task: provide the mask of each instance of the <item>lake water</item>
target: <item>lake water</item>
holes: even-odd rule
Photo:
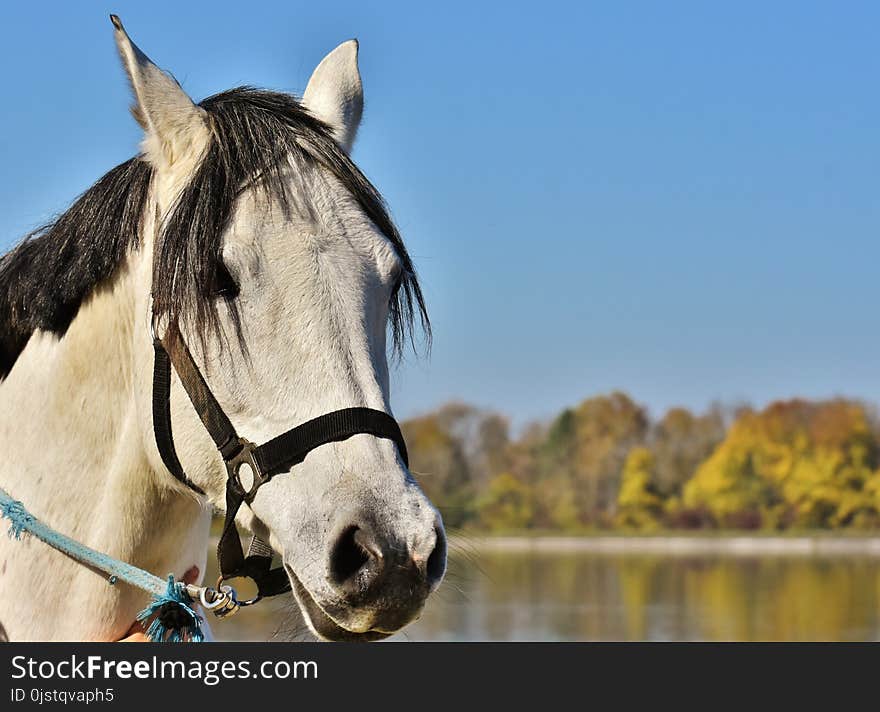
[[[784,553],[785,547],[768,547],[772,553],[702,551],[665,553],[632,548],[600,552],[591,547],[487,547],[459,542],[452,551],[447,579],[429,601],[421,619],[391,640],[438,641],[632,641],[877,640],[880,636],[880,555],[858,550],[830,553]],[[291,604],[272,600],[225,621],[212,623],[219,640],[309,639]]]

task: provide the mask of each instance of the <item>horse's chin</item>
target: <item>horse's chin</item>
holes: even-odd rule
[[[393,633],[374,630],[358,632],[347,629],[327,614],[324,610],[315,600],[289,566],[285,566],[291,582],[293,592],[303,616],[311,631],[320,639],[332,642],[371,642],[384,639]]]

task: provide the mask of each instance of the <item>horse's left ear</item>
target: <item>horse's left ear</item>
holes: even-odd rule
[[[195,104],[172,77],[161,70],[131,41],[118,17],[112,14],[110,18],[115,28],[114,33],[120,56],[129,78],[135,98],[132,113],[145,132],[144,152],[150,162],[157,168],[170,167],[182,162],[198,160],[210,139],[210,131],[206,112]]]
[[[334,137],[346,152],[351,151],[361,119],[363,108],[363,90],[358,65],[358,41],[353,39],[341,44],[326,56],[313,72],[303,96],[303,104],[313,115],[328,125],[332,129]]]

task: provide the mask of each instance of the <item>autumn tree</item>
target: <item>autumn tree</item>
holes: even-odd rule
[[[535,449],[536,467],[536,519],[539,527],[547,526],[569,530],[606,521],[612,516],[616,504],[623,464],[630,448],[643,442],[648,428],[648,418],[644,409],[623,393],[615,392],[609,395],[587,399],[575,408],[565,410],[550,424],[543,442]]]
[[[652,451],[645,447],[640,446],[632,449],[626,459],[622,474],[620,491],[618,496],[615,523],[623,527],[641,529],[657,528],[661,522],[663,514],[663,501],[654,483],[656,475],[656,460]]]
[[[467,460],[461,443],[450,433],[441,420],[432,414],[402,422],[402,429],[410,454],[410,469],[416,476],[425,493],[440,510],[448,527],[462,527],[473,515],[473,498],[475,493]]]
[[[480,521],[491,531],[508,531],[525,529],[531,525],[533,516],[532,495],[531,488],[510,473],[502,473],[491,480],[487,491],[479,500],[479,511]]]
[[[608,396],[602,396],[586,400],[575,410],[576,424],[576,450],[573,465],[576,496],[580,511],[586,518],[596,520],[601,513],[612,514],[615,507],[624,462],[631,448],[643,442],[648,428],[648,418],[645,410],[623,393],[615,392]]]
[[[672,408],[651,428],[650,447],[654,457],[654,483],[663,497],[680,496],[684,485],[695,473],[698,467],[713,451],[724,438],[726,427],[724,413],[720,407],[715,406],[703,415],[695,415],[685,408]]]
[[[733,424],[723,443],[699,468],[694,477],[684,488],[684,501],[687,506],[705,505],[723,525],[744,512],[759,513],[764,527],[793,525],[807,527],[867,526],[877,522],[880,508],[875,492],[878,487],[878,440],[862,405],[841,399],[821,402],[798,400],[773,403],[762,412],[744,412]]]
[[[533,423],[511,438],[509,422],[502,415],[457,402],[402,424],[411,451],[412,469],[451,527],[469,526],[498,531],[524,528],[576,532],[598,524],[643,528],[659,525],[691,527],[880,527],[880,421],[864,405],[842,399],[819,402],[797,400],[775,403],[759,412],[745,407],[727,411],[715,406],[702,415],[680,408],[671,409],[653,424],[644,409],[623,393],[614,393],[589,399],[562,412],[549,423]]]
[[[507,420],[502,415],[457,402],[448,404],[431,413],[404,423],[402,427],[412,452],[412,468],[428,495],[442,511],[449,526],[464,526],[477,515],[475,500],[476,495],[487,490],[493,477],[508,468],[509,428]]]

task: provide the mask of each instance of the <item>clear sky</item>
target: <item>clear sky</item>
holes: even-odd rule
[[[197,99],[243,82],[301,93],[316,62],[342,39],[359,37],[367,110],[354,157],[389,201],[422,276],[435,327],[435,345],[430,359],[408,358],[393,377],[396,414],[406,417],[455,398],[506,411],[519,423],[543,417],[593,394],[623,388],[657,414],[677,403],[700,409],[713,400],[764,402],[778,397],[848,395],[880,401],[878,306],[880,147],[880,5],[874,2],[640,2],[504,3],[450,2],[152,2],[146,3],[5,3],[0,11],[3,110],[0,114],[0,249],[59,210],[100,175],[135,152],[140,131],[127,114],[128,90],[116,58],[108,12],[118,12],[135,41]]]

